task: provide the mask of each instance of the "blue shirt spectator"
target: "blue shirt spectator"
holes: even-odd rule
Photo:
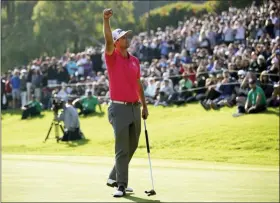
[[[17,74],[13,76],[11,80],[11,84],[13,89],[19,89],[20,87],[20,79],[18,75]]]
[[[67,70],[69,74],[70,75],[74,75],[75,73],[78,69],[76,62],[71,60],[71,61],[68,62],[66,66]]]
[[[167,43],[168,42],[163,42],[160,47],[161,51],[161,55],[168,56],[169,51],[169,47]]]

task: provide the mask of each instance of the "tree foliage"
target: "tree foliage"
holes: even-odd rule
[[[133,13],[133,3],[124,1],[1,1],[2,8],[1,12],[2,30],[1,38],[2,48],[2,71],[18,65],[27,64],[30,60],[38,57],[42,55],[59,56],[68,48],[75,52],[83,50],[87,46],[103,44],[102,26],[103,20],[103,9],[109,7],[113,9],[114,13],[111,24],[113,29],[118,26],[125,29],[135,24]]]

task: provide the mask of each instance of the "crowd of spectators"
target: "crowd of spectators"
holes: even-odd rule
[[[219,14],[206,14],[199,18],[195,16],[179,21],[177,27],[168,26],[163,29],[159,28],[138,34],[132,37],[129,51],[140,59],[141,77],[148,104],[167,106],[173,104],[181,105],[188,102],[199,101],[205,109],[218,109],[224,106],[238,106],[242,99],[246,99],[254,81],[265,92],[266,106],[279,106],[280,97],[279,91],[280,29],[280,1],[273,1],[269,0],[258,6],[254,5],[241,9],[231,7],[226,11]],[[35,60],[26,67],[19,67],[2,75],[2,90],[1,94],[2,102],[5,101],[8,107],[16,108],[25,104],[31,97],[32,93],[43,103],[45,109],[50,107],[50,99],[53,89],[56,88],[57,94],[62,97],[79,97],[85,94],[86,90],[91,90],[98,98],[101,103],[109,101],[108,77],[104,60],[104,52],[100,49],[87,48],[84,52],[76,54],[68,52],[59,58],[53,57],[42,57]]]

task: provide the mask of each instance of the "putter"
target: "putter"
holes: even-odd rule
[[[149,145],[148,134],[146,126],[146,122],[144,118],[145,135],[146,139],[146,144],[148,156],[150,169],[150,172],[152,184],[152,190],[148,191],[145,191],[145,193],[149,196],[156,195],[156,193],[154,189],[153,177],[152,172],[151,162],[150,155],[150,149]]]

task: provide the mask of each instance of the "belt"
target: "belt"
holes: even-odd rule
[[[121,101],[111,100],[111,103],[121,104],[128,105],[133,105],[131,106],[135,105],[139,105],[141,103],[139,102],[125,102]]]

